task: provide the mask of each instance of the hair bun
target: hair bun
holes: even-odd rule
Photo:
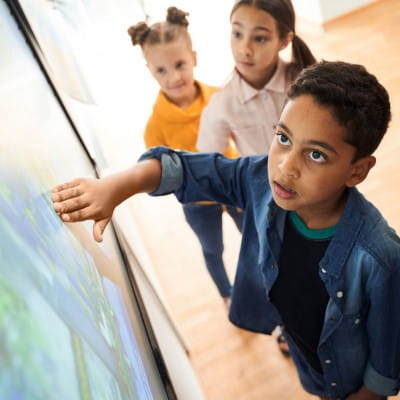
[[[172,24],[175,24],[180,25],[186,27],[190,24],[189,23],[187,19],[188,13],[181,10],[176,7],[169,7],[167,10],[167,16],[166,21]]]
[[[131,40],[133,45],[138,45],[136,44],[142,45],[150,31],[150,27],[144,22],[140,22],[135,25],[129,27],[127,31],[131,38]]]

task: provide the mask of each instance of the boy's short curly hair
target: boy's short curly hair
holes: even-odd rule
[[[354,161],[371,154],[376,150],[386,131],[391,117],[389,96],[386,90],[378,81],[376,77],[368,72],[364,66],[338,61],[334,62],[322,61],[314,65],[304,69],[291,86],[288,93],[289,99],[294,99],[301,95],[311,95],[318,104],[328,107],[337,121],[348,130],[345,141],[356,148]]]

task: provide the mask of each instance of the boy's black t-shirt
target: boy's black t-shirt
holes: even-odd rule
[[[302,353],[309,364],[317,371],[321,373],[322,369],[317,353],[317,348],[324,320],[325,312],[329,297],[322,281],[319,276],[319,262],[323,256],[335,231],[335,227],[317,230],[309,230],[294,212],[290,212],[286,218],[284,238],[281,250],[279,264],[279,275],[270,292],[271,301],[277,308],[282,318],[286,332],[289,334]]]

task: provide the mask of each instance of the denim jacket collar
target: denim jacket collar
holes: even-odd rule
[[[347,193],[347,198],[345,208],[338,224],[336,234],[332,240],[323,259],[321,260],[320,265],[327,273],[338,279],[349,255],[356,241],[362,227],[361,209],[358,189],[350,188]],[[257,225],[258,237],[260,247],[259,262],[262,263],[266,258],[270,250],[274,257],[276,263],[279,259],[279,245],[276,249],[270,248],[276,241],[271,242],[268,232],[278,232],[279,242],[283,240],[284,225],[286,212],[277,206],[273,200],[271,192],[268,191],[266,201],[260,203],[260,207],[257,213],[260,218],[263,215],[267,215],[266,219],[259,219],[264,222]],[[265,243],[269,244],[268,248],[265,247]]]
[[[361,217],[361,210],[358,191],[354,188],[348,189],[346,204],[343,213],[337,226],[336,235],[333,237],[325,255],[319,265],[329,274],[333,275],[336,279],[340,277],[343,268],[350,254],[360,232],[364,220]]]

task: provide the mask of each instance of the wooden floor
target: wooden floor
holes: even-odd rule
[[[131,200],[132,209],[157,272],[172,316],[189,348],[192,362],[207,400],[305,400],[314,398],[303,391],[298,381],[296,373],[291,361],[282,357],[273,339],[263,335],[256,335],[235,328],[227,319],[227,312],[205,269],[197,240],[185,222],[180,205],[170,196],[155,199],[144,195]],[[400,13],[399,0],[381,0],[366,8],[328,24],[324,29],[304,22],[298,22],[298,33],[310,46],[317,57],[329,60],[342,60],[364,64],[368,70],[374,73],[387,88],[391,96],[393,119],[388,133],[376,154],[378,161],[369,178],[360,188],[381,210],[395,229],[400,233],[400,141],[398,136],[400,128]],[[227,217],[224,221],[225,259],[229,274],[233,279],[240,237],[231,221]]]

